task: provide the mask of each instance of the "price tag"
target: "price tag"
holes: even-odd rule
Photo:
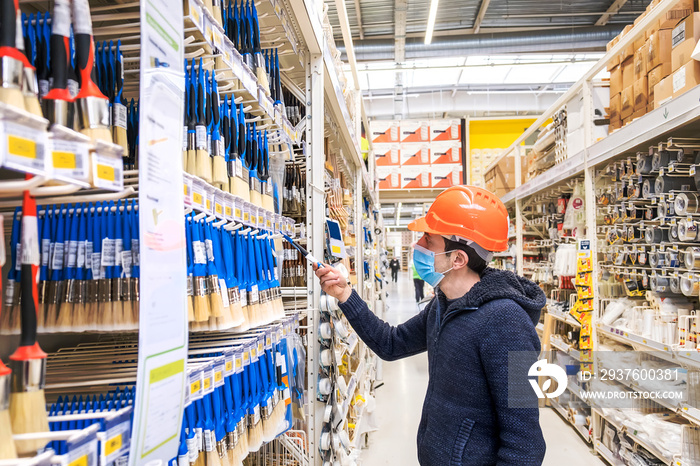
[[[251,208],[251,204],[247,202],[244,201],[242,222],[246,225],[251,225],[251,214],[250,212]]]
[[[130,445],[130,419],[126,417],[123,421],[111,427],[107,428],[105,435],[106,439],[102,446],[104,455],[106,458],[105,464],[110,464],[128,452]]]
[[[204,395],[208,394],[213,393],[214,389],[214,371],[213,366],[209,366],[204,369],[203,372],[202,391]]]
[[[199,370],[191,372],[189,377],[190,397],[190,401],[195,401],[202,398],[203,394],[202,392],[203,384],[203,371]]]
[[[206,192],[205,187],[203,181],[196,179],[192,179],[192,202],[193,206],[198,208],[202,210],[205,208]]]
[[[659,176],[664,176],[665,172],[664,167],[661,167],[660,170]]]
[[[183,185],[184,191],[184,201],[185,205],[190,206],[193,204],[193,197],[192,199],[193,194],[192,187],[192,179],[188,177],[184,177],[184,181]]]
[[[72,181],[87,182],[89,178],[89,148],[88,144],[75,141],[69,141],[56,138],[51,139],[51,160],[53,172],[55,178],[70,182]]]
[[[224,192],[217,190],[214,195],[214,215],[220,218],[224,218]]]
[[[198,29],[203,33],[204,29],[203,26],[203,15],[199,4],[194,0],[189,0],[189,7],[190,17],[192,18],[193,22]]]
[[[223,41],[223,37],[222,33],[218,28],[214,28],[213,33],[213,41],[215,46],[217,50],[221,51],[222,49]]]
[[[225,360],[224,373],[225,377],[232,375],[234,373],[235,363],[235,356],[233,351],[227,351],[224,355]]]
[[[124,189],[123,178],[123,159],[120,157],[116,157],[110,154],[101,154],[96,151],[92,153],[93,177],[93,187],[114,191],[120,191]]]
[[[242,351],[240,352],[236,353],[234,359],[234,369],[236,374],[240,374],[243,370],[244,364],[244,355],[248,353]]]
[[[36,129],[14,123],[10,121],[4,121],[0,126],[0,150],[4,156],[3,165],[9,168],[20,171],[40,175],[47,174],[47,159],[46,155],[47,143],[47,133]]]
[[[234,212],[234,219],[240,222],[244,221],[243,220],[243,214],[244,202],[241,198],[237,197],[234,197],[234,206],[233,204]]]
[[[224,215],[227,220],[233,220],[234,199],[233,195],[227,193],[224,198]]]
[[[214,375],[213,379],[214,387],[218,388],[224,385],[224,375],[226,363],[224,358],[220,358],[215,361],[214,366]]]
[[[694,165],[690,167],[689,174],[690,176],[694,176],[696,172],[696,168]]]

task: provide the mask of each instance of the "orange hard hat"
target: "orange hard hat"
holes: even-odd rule
[[[469,244],[474,243],[486,251],[495,252],[508,250],[509,216],[504,205],[498,197],[486,189],[473,186],[454,186],[447,189],[438,195],[425,216],[417,219],[408,225],[409,230],[439,235]]]

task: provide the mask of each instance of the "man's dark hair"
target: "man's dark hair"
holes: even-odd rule
[[[445,251],[449,252],[457,250],[463,251],[467,254],[468,260],[468,268],[481,275],[487,266],[488,265],[485,260],[480,257],[473,248],[463,243],[450,240],[445,237]]]

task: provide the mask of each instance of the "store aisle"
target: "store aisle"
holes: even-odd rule
[[[379,430],[370,434],[369,447],[362,451],[361,466],[376,466],[417,465],[416,437],[423,400],[427,389],[428,375],[427,352],[419,355],[393,362],[383,362],[383,386],[377,389],[375,417]],[[570,466],[596,466],[605,464],[594,455],[577,434],[557,413],[550,409],[541,409],[541,424],[547,444],[547,451],[544,466],[557,466],[563,464]],[[389,283],[388,310],[383,318],[393,325],[401,324],[419,312],[414,299],[413,281],[408,273],[400,272],[397,284]]]

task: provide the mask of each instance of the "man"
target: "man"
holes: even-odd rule
[[[393,257],[391,261],[389,266],[391,270],[391,274],[392,280],[395,284],[397,282],[398,276],[398,272],[400,267],[400,263],[396,257]]]
[[[546,301],[544,294],[536,284],[508,272],[487,268],[493,252],[507,250],[509,220],[505,207],[495,195],[481,188],[457,185],[439,194],[426,215],[409,224],[409,229],[425,233],[414,247],[414,263],[420,276],[436,289],[436,295],[423,311],[403,324],[394,327],[375,316],[335,269],[328,267],[315,270],[324,291],[339,300],[341,309],[362,340],[382,359],[390,361],[414,355],[427,350],[429,361],[429,383],[418,432],[418,458],[421,466],[472,465],[540,465],[544,459],[545,448],[534,391],[510,397],[529,400],[527,407],[511,406],[509,402],[509,356],[524,353],[534,362],[540,350],[540,344],[534,326]]]
[[[412,260],[410,265],[412,272],[415,291],[415,295],[416,303],[420,303],[421,300],[424,299],[424,280],[421,279]]]

